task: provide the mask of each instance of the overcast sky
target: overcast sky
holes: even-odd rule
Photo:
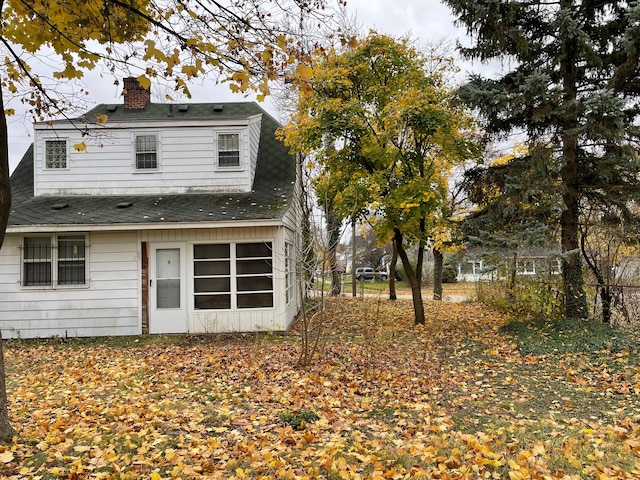
[[[455,27],[453,18],[448,8],[436,0],[401,0],[393,2],[386,0],[347,0],[348,11],[355,14],[364,34],[370,29],[396,36],[410,35],[419,46],[445,39],[453,41],[458,40],[466,42],[463,30]],[[9,117],[9,145],[10,167],[12,171],[32,141],[32,124],[22,116]],[[89,105],[101,103],[121,103],[121,86],[113,85],[114,78],[108,74],[101,77],[95,72],[88,76],[91,96]],[[207,82],[206,85],[192,85],[193,102],[235,101],[243,101],[244,97],[231,94],[226,86],[211,86],[212,82]],[[19,99],[5,98],[6,108],[10,107],[20,111]],[[262,106],[279,118],[268,101]],[[461,65],[464,72],[473,69],[473,65]]]

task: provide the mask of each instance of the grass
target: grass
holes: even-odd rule
[[[465,297],[471,299],[475,298],[476,294],[476,283],[460,282],[458,283],[447,283],[443,284],[443,294],[446,298],[448,296]],[[356,295],[362,294],[373,295],[379,294],[382,295],[388,295],[389,291],[389,286],[388,281],[371,280],[367,280],[362,282],[356,282]],[[395,285],[397,296],[411,296],[411,287],[407,281],[396,281]],[[343,275],[342,294],[349,297],[352,293],[352,286],[351,277],[347,275]],[[423,298],[431,298],[433,287],[431,284],[422,285]],[[329,278],[325,278],[324,287],[325,294],[329,294],[331,287],[331,282]]]
[[[507,317],[481,304],[425,302],[427,324],[414,326],[410,299],[346,298],[329,299],[322,347],[311,368],[295,368],[299,350],[296,331],[281,335],[180,335],[89,339],[15,340],[5,342],[11,422],[21,435],[12,446],[0,447],[0,477],[7,478],[229,478],[468,478],[553,479],[640,478],[640,364],[636,345],[624,330],[590,323],[510,322]]]

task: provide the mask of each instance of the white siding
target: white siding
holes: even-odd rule
[[[78,288],[40,289],[22,288],[20,284],[20,235],[8,234],[0,253],[0,327],[5,338],[29,338],[59,336],[63,337],[121,335],[132,335],[141,333],[139,291],[139,263],[137,232],[125,233],[92,233],[89,237],[89,245],[87,259],[89,263],[89,286]]]
[[[261,121],[255,121],[249,125],[248,134],[249,153],[250,165],[250,182],[252,185],[254,180],[258,154],[260,138]]]
[[[250,227],[168,230],[150,230],[126,232],[93,232],[88,235],[88,286],[79,288],[38,289],[20,287],[21,235],[8,233],[0,253],[0,327],[5,338],[65,337],[88,336],[134,335],[142,333],[141,267],[140,248],[141,242],[148,242],[149,246],[160,246],[164,243],[181,243],[185,246],[187,262],[187,309],[189,333],[213,333],[245,331],[283,331],[289,327],[299,308],[299,298],[286,305],[284,243],[296,240],[292,229],[281,227]],[[197,243],[238,242],[253,242],[258,241],[273,242],[274,306],[270,308],[231,310],[194,310],[193,305],[193,245]]]
[[[235,128],[241,135],[241,169],[216,169],[216,132],[228,130],[221,127],[208,126],[168,127],[149,126],[134,128],[114,128],[102,130],[98,140],[87,140],[87,152],[74,152],[73,145],[83,141],[80,131],[75,129],[65,130],[58,125],[55,131],[41,128],[35,129],[34,154],[34,169],[35,195],[109,195],[170,194],[200,192],[247,192],[251,190],[255,167],[259,137],[260,124],[259,117],[248,126]],[[157,153],[159,166],[158,170],[135,171],[134,134],[156,134],[158,138]],[[46,139],[53,139],[57,136],[68,141],[68,160],[66,169],[44,169],[44,147]]]

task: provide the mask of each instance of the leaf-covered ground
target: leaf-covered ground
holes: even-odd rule
[[[410,302],[342,298],[327,314],[322,345],[311,368],[295,368],[299,353],[298,336],[241,335],[228,337],[147,337],[105,340],[9,341],[6,356],[12,423],[21,436],[11,445],[0,448],[0,468],[3,478],[149,478],[345,478],[527,479],[640,478],[640,364],[634,353],[619,349],[584,353],[560,352],[521,356],[509,334],[503,333],[504,317],[479,304],[427,303],[428,324],[414,329]]]

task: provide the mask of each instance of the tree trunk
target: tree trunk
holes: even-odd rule
[[[443,288],[442,284],[443,276],[443,253],[438,250],[437,248],[433,248],[432,251],[434,258],[434,270],[433,277],[434,281],[433,290],[433,300],[442,300],[443,294]]]
[[[326,214],[326,218],[328,237],[328,257],[330,268],[332,284],[331,293],[333,295],[339,295],[341,292],[341,277],[337,270],[337,248],[340,240],[341,230],[341,222],[335,212],[328,211]]]
[[[394,229],[394,241],[398,250],[398,254],[402,262],[406,275],[411,287],[414,310],[414,324],[424,324],[426,322],[421,292],[421,284],[416,274],[416,272],[411,265],[407,254],[403,247],[403,237],[401,233],[398,229]]]
[[[577,47],[575,37],[568,32],[563,32],[562,58],[560,64],[562,75],[564,96],[563,105],[566,111],[561,133],[562,149],[564,164],[561,172],[563,191],[563,200],[565,208],[561,216],[562,273],[563,275],[565,314],[567,318],[586,318],[588,314],[580,252],[579,235],[579,185],[578,132],[579,128],[577,90],[578,67],[575,63],[574,54]],[[562,0],[560,6],[569,12],[574,4],[569,0]]]
[[[398,250],[394,240],[392,240],[392,256],[389,269],[389,299],[393,301],[397,299],[395,284],[396,274],[396,268],[398,256]]]
[[[602,319],[603,323],[610,324],[612,315],[611,310],[611,306],[613,298],[611,291],[610,286],[600,288],[600,295],[602,306]]]
[[[9,422],[8,411],[7,405],[8,401],[5,378],[5,371],[3,347],[3,342],[1,332],[0,333],[0,443],[10,443],[16,434],[15,430],[12,427]]]
[[[518,253],[514,252],[511,265],[509,274],[510,276],[508,292],[509,299],[514,299],[516,296],[516,283],[517,275]]]
[[[0,249],[2,246],[3,242],[11,206],[11,193],[8,156],[8,132],[2,94],[0,90]],[[7,396],[5,376],[2,336],[0,331],[0,442],[9,443],[16,433],[9,423],[7,403]]]
[[[421,285],[423,278],[423,267],[424,257],[425,243],[423,239],[425,230],[426,229],[425,224],[426,223],[424,219],[420,219],[419,226],[421,234],[422,234],[418,244],[417,254],[416,273],[417,280]]]

